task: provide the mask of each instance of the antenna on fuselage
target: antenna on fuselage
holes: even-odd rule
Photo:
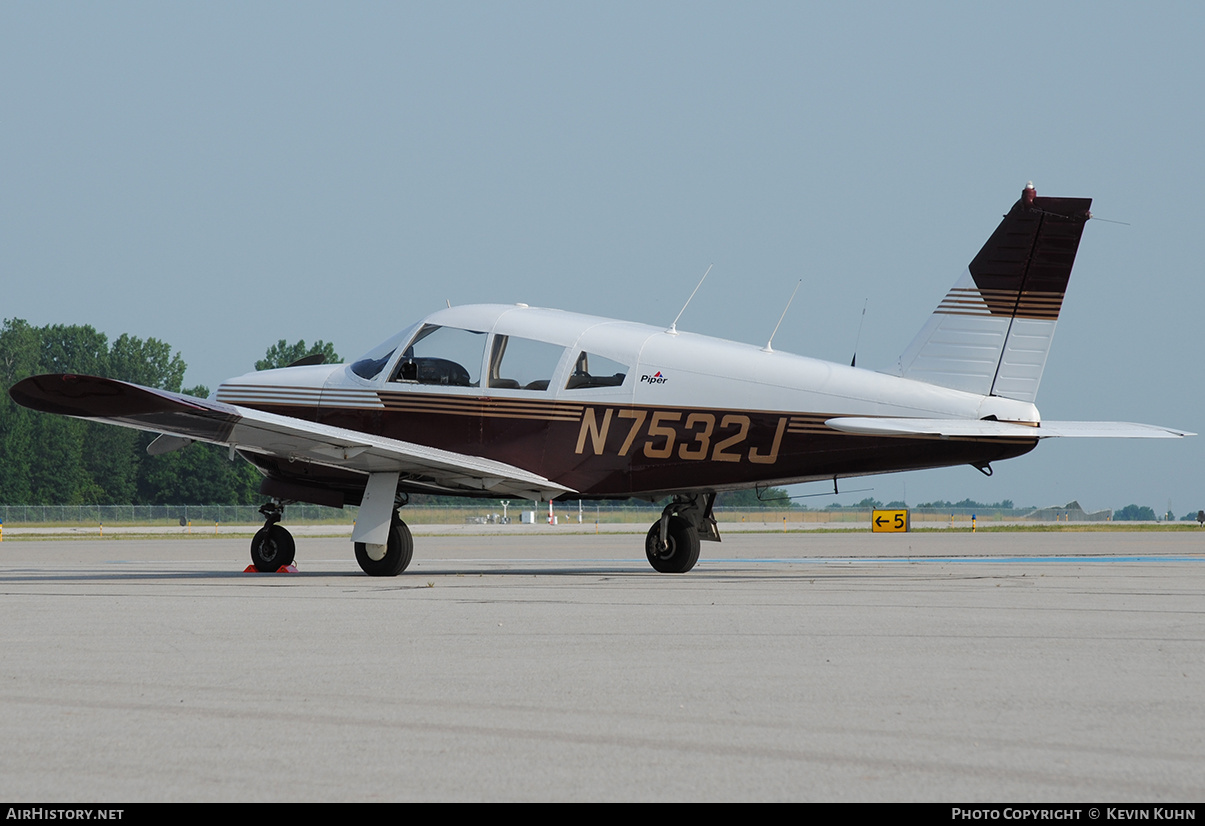
[[[856,353],[860,340],[860,336],[864,321],[868,299],[865,299],[858,330],[856,337],[854,350],[852,359],[851,360],[851,367],[856,367]]]
[[[676,324],[700,287],[714,265],[711,264],[698,283],[680,312],[678,313],[670,327],[666,332],[671,335],[677,335]]]
[[[772,341],[785,317],[786,313],[790,306],[802,282],[801,278],[797,283],[796,287],[786,305],[766,345],[763,349],[763,352],[772,353]]]

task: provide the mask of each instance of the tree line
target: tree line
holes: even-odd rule
[[[182,387],[187,364],[166,342],[123,334],[113,341],[89,325],[48,325],[38,328],[21,319],[6,319],[0,329],[0,504],[256,504],[263,498],[258,492],[261,475],[241,458],[232,462],[223,447],[201,443],[162,456],[150,456],[145,450],[156,434],[116,426],[33,411],[15,404],[8,394],[8,388],[25,377],[45,373],[76,373],[102,376],[202,398],[210,394],[206,386]],[[320,341],[308,347],[303,340],[291,345],[280,339],[255,365],[257,369],[284,366],[309,354],[322,353],[330,360],[340,361],[331,344]]]

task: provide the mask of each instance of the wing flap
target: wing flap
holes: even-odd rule
[[[233,428],[226,443],[245,451],[261,452],[296,460],[305,460],[318,464],[370,473],[397,471],[404,475],[421,475],[452,491],[495,491],[500,494],[545,499],[574,491],[569,488],[518,467],[488,459],[297,419],[257,410],[239,407],[241,419]]]

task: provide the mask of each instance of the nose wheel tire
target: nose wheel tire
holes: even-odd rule
[[[252,541],[250,551],[252,563],[259,572],[276,572],[280,567],[292,564],[295,558],[295,543],[291,534],[278,524],[273,524],[260,529],[255,535]]]
[[[388,543],[384,546],[355,542],[355,554],[357,562],[365,573],[371,576],[395,576],[403,572],[411,561],[413,552],[413,538],[405,522],[398,521],[392,525],[389,534]]]
[[[684,573],[692,569],[698,560],[700,549],[700,542],[697,530],[681,517],[673,516],[668,521],[666,543],[661,542],[660,521],[654,522],[646,537],[646,555],[653,568],[662,573]]]

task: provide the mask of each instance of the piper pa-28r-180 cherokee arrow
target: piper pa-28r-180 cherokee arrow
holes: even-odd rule
[[[1038,197],[1029,185],[888,375],[671,329],[518,305],[471,305],[440,309],[348,365],[301,364],[231,378],[208,400],[84,375],[42,375],[20,381],[9,391],[16,401],[31,408],[158,432],[148,451],[161,454],[199,440],[225,445],[262,471],[265,524],[252,541],[251,557],[258,570],[273,570],[294,560],[294,541],[279,523],[286,504],[297,501],[360,508],[352,536],[357,560],[368,575],[399,575],[412,559],[413,538],[397,512],[413,493],[538,499],[673,497],[645,538],[647,558],[658,572],[688,572],[698,560],[700,540],[720,539],[711,507],[718,491],[967,464],[990,474],[990,463],[1027,453],[1043,438],[1060,436],[1175,438],[1192,433],[1135,423],[1043,422],[1034,402],[1083,228],[1089,217],[1090,199]]]

